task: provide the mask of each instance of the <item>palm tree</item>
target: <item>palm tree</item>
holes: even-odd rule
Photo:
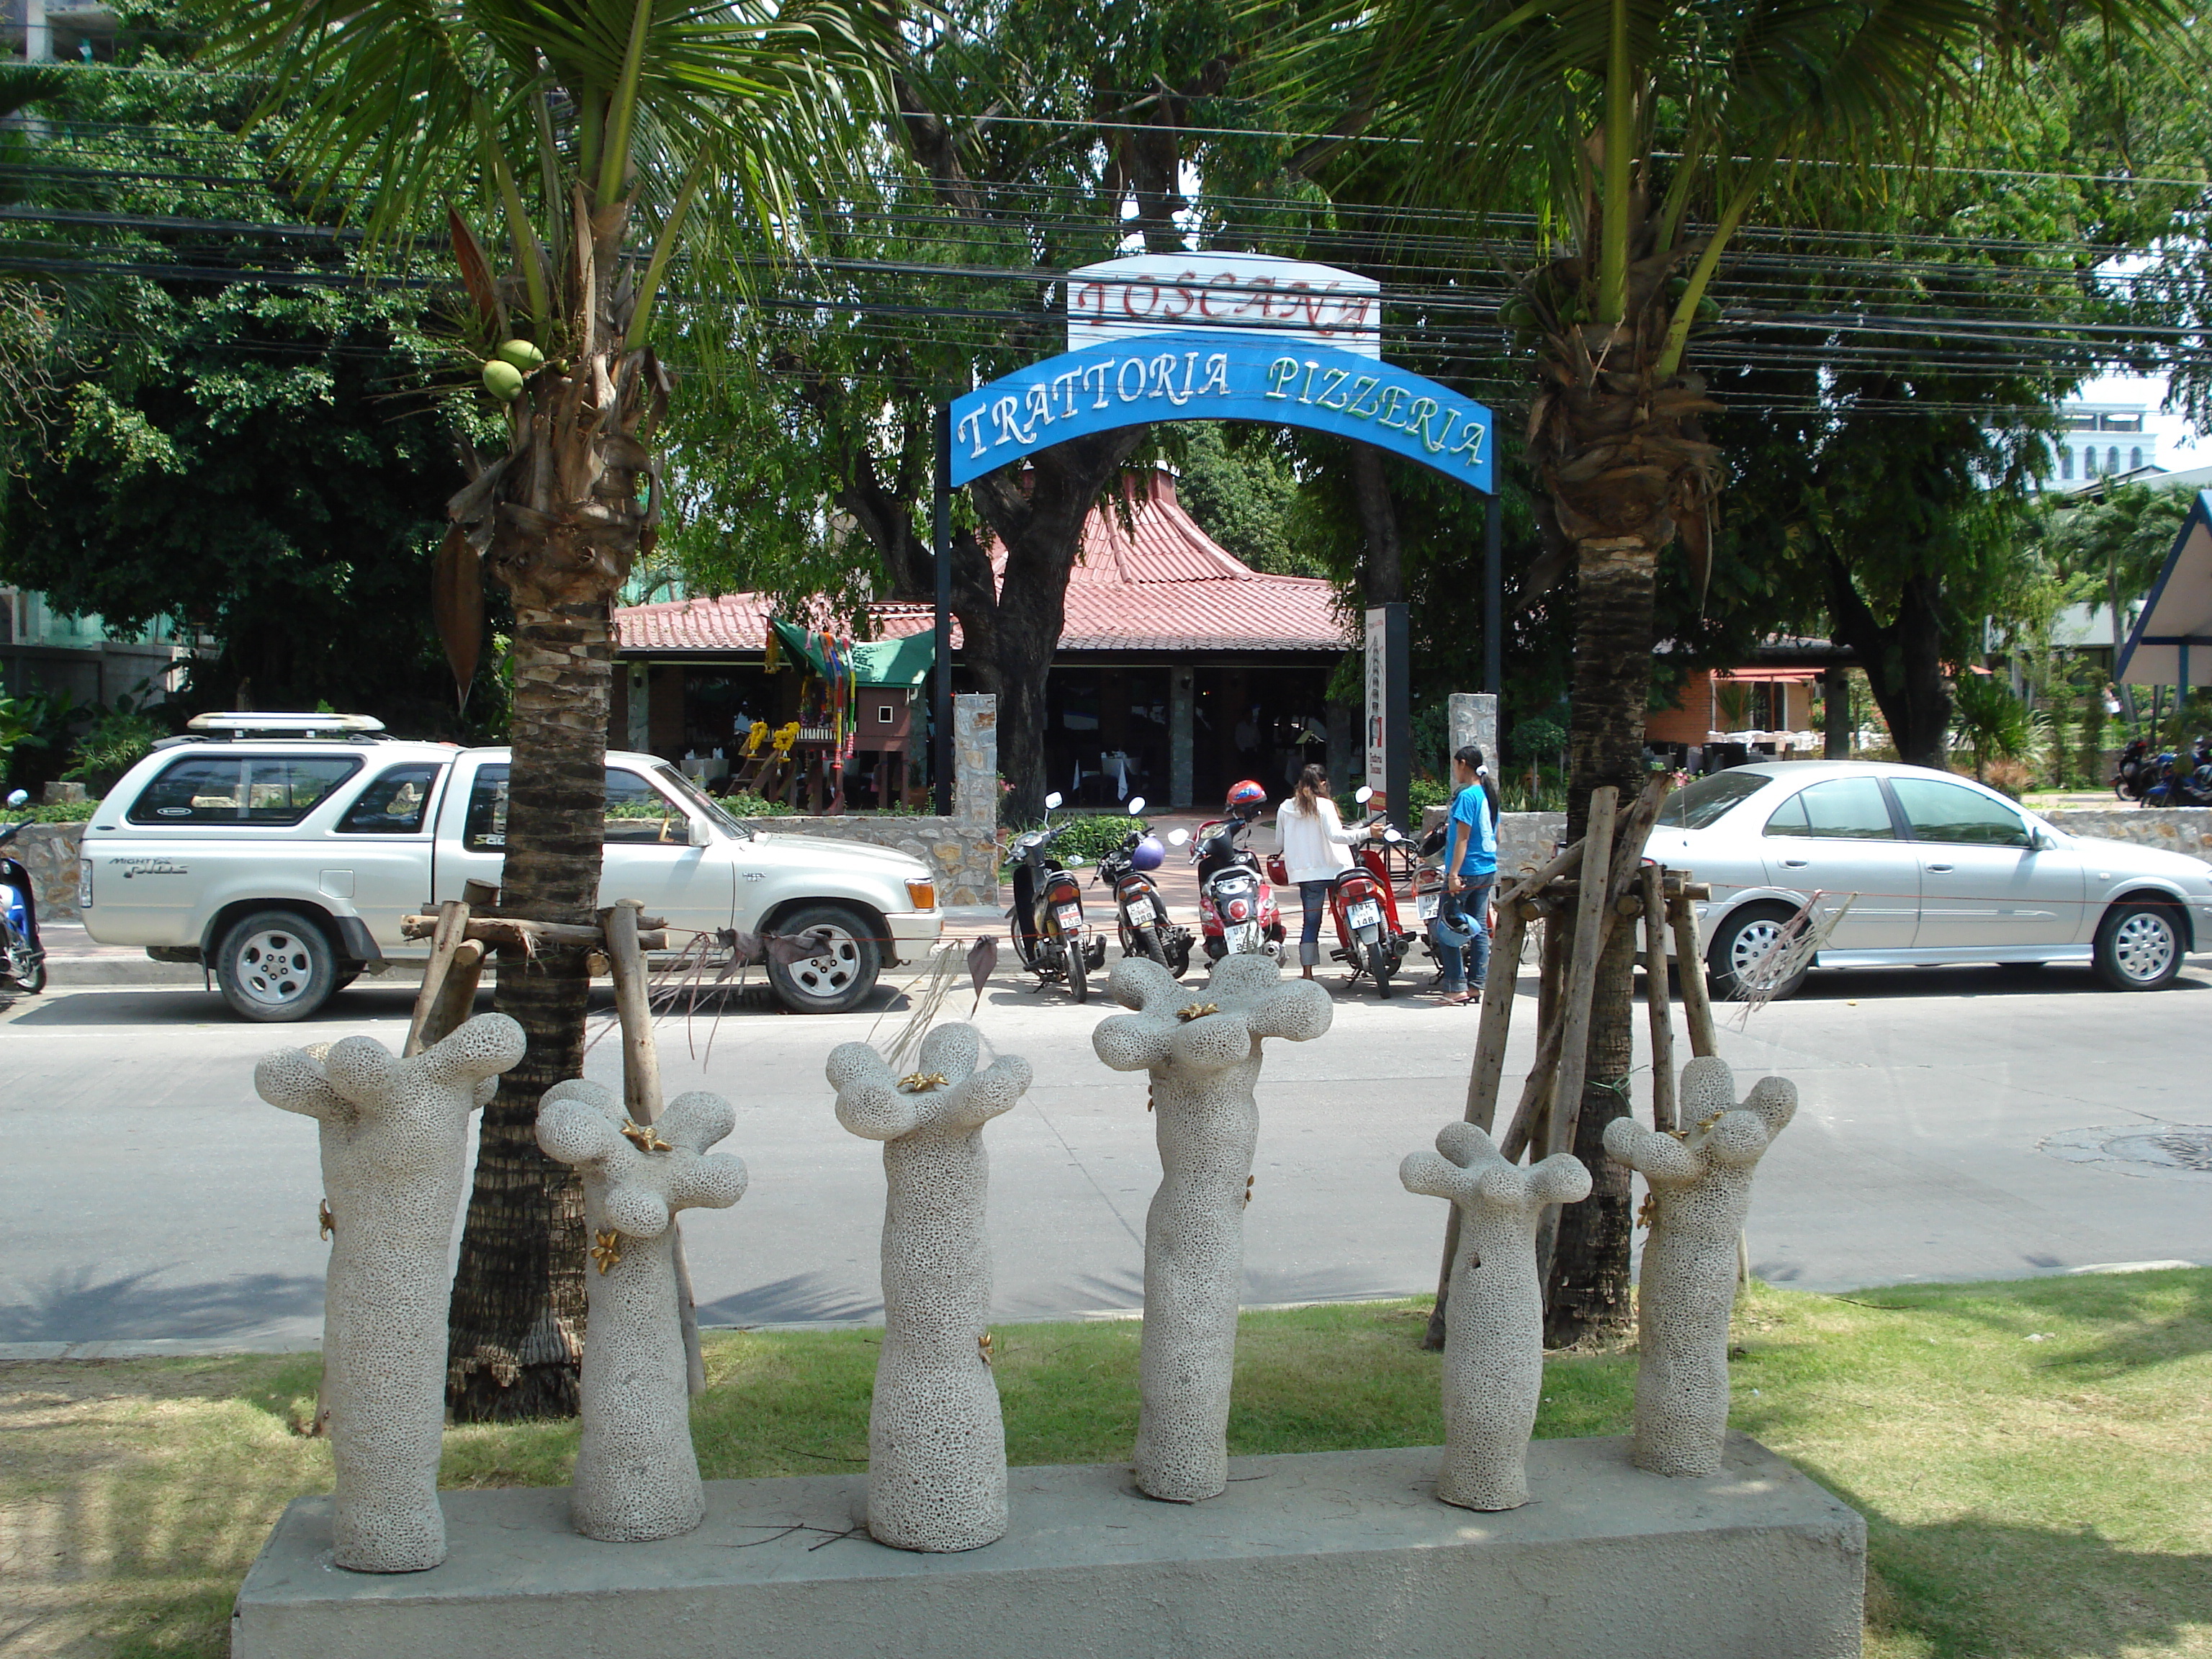
[[[2009,83],[2060,26],[2056,8],[1996,0],[1330,0],[1298,30],[1283,58],[1296,94],[1340,137],[1413,139],[1420,160],[1409,171],[1397,147],[1318,146],[1300,160],[1346,198],[1374,189],[1361,174],[1408,180],[1398,200],[1484,215],[1533,206],[1554,251],[1499,314],[1534,350],[1527,451],[1552,551],[1523,592],[1540,591],[1571,568],[1577,585],[1569,834],[1578,836],[1593,788],[1639,787],[1658,554],[1678,538],[1702,589],[1724,467],[1699,420],[1719,407],[1685,358],[1699,323],[1718,316],[1709,293],[1736,233],[1764,208],[1848,211],[1869,189],[1931,155],[1947,121]],[[1576,1152],[1599,1176],[1592,1200],[1564,1211],[1547,1299],[1548,1340],[1565,1343],[1626,1321],[1631,1222],[1627,1186],[1601,1153],[1604,1124],[1626,1111],[1633,930],[1618,929],[1600,971]],[[2124,33],[2176,21],[2167,0],[2097,0],[2069,15]]]
[[[397,252],[434,224],[447,237],[469,303],[464,331],[478,356],[502,351],[519,377],[488,367],[486,389],[505,401],[503,453],[463,445],[471,481],[452,498],[440,586],[459,676],[473,666],[483,574],[507,588],[514,607],[512,748],[501,911],[546,921],[588,922],[598,902],[611,667],[610,603],[656,533],[664,483],[653,447],[673,383],[651,343],[654,313],[678,256],[706,270],[744,241],[772,246],[789,225],[800,181],[817,177],[845,117],[877,103],[891,13],[876,0],[264,0],[238,13],[219,45],[228,59],[268,75],[267,106],[286,113],[285,163],[356,214],[376,246]],[[527,1031],[528,1052],[486,1114],[453,1306],[451,1402],[465,1419],[573,1412],[582,1302],[582,1197],[570,1173],[542,1158],[532,1136],[538,1096],[554,1082],[581,1074],[586,957],[572,950],[502,963],[496,1003]]]

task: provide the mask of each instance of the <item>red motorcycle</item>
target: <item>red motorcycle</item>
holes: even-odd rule
[[[1250,818],[1239,817],[1201,824],[1193,842],[1193,858],[1198,870],[1204,951],[1210,963],[1238,953],[1264,954],[1281,962],[1285,930],[1271,884],[1263,875],[1255,854],[1237,844],[1239,836],[1249,827]]]
[[[1354,863],[1332,878],[1328,895],[1329,913],[1336,930],[1339,947],[1329,954],[1350,967],[1354,982],[1364,971],[1372,978],[1382,1000],[1391,997],[1391,977],[1398,972],[1415,936],[1401,924],[1392,861],[1400,855],[1407,837],[1385,821],[1382,834],[1358,844],[1352,853]],[[1364,805],[1371,796],[1372,790],[1363,786],[1354,798]]]

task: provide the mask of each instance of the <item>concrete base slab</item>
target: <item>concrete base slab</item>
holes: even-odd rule
[[[1516,1659],[1627,1651],[1643,1659],[1832,1659],[1860,1654],[1866,1528],[1861,1516],[1754,1442],[1734,1436],[1723,1472],[1704,1480],[1671,1480],[1633,1470],[1625,1439],[1541,1440],[1530,1449],[1531,1505],[1502,1515],[1472,1514],[1434,1499],[1437,1448],[1233,1459],[1228,1492],[1197,1506],[1157,1504],[1137,1495],[1123,1466],[1040,1467],[1012,1471],[1012,1530],[1000,1543],[960,1556],[916,1555],[876,1546],[860,1528],[866,1481],[859,1474],[708,1483],[708,1521],[692,1534],[648,1544],[596,1544],[569,1528],[566,1488],[446,1492],[452,1557],[435,1571],[403,1577],[356,1576],[331,1565],[329,1500],[295,1500],[241,1587],[234,1620],[233,1659],[382,1659],[462,1653],[474,1659],[845,1659],[889,1652],[907,1659],[1054,1659],[1111,1654],[1117,1659],[1355,1659],[1356,1656]]]

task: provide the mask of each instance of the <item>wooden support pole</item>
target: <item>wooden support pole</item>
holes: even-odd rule
[[[464,936],[498,948],[597,948],[604,938],[599,927],[572,924],[542,922],[514,918],[466,915]],[[640,920],[640,945],[648,951],[666,949],[665,922],[656,917]],[[409,915],[402,918],[402,933],[406,938],[434,938],[441,915]]]
[[[1605,908],[1608,884],[1589,878],[1598,871],[1610,872],[1618,792],[1607,785],[1593,791],[1571,959],[1559,1020],[1561,1033],[1559,1063],[1553,1082],[1547,1146],[1548,1154],[1570,1150],[1586,1073],[1588,1035],[1597,963],[1605,941]]]
[[[1713,1016],[1705,977],[1705,966],[1696,920],[1686,882],[1684,896],[1671,902],[1668,913],[1675,943],[1675,958],[1679,970],[1685,1017],[1692,1055],[1710,1056],[1717,1051]]]
[[[1490,1133],[1494,1125],[1498,1097],[1516,995],[1520,951],[1527,922],[1518,901],[1502,906],[1485,988],[1480,1027],[1463,1115],[1465,1121]],[[1450,1270],[1458,1249],[1462,1217],[1457,1205],[1449,1206],[1437,1291],[1422,1346],[1433,1351],[1443,1346]]]
[[[430,937],[431,950],[403,1048],[403,1058],[420,1054],[433,1039],[425,1036],[453,964],[457,946],[465,939],[471,915],[470,905],[462,901],[446,901],[434,916],[412,916],[404,919],[403,932],[407,937]],[[425,924],[418,929],[410,929],[414,923]]]
[[[464,939],[454,946],[449,968],[420,1036],[422,1048],[432,1047],[471,1018],[487,952],[481,942]]]
[[[1653,1080],[1652,1097],[1654,1128],[1662,1133],[1675,1127],[1675,1079],[1673,1058],[1673,1038],[1668,973],[1667,932],[1662,894],[1662,871],[1649,865],[1641,872],[1647,995]]]
[[[657,1048],[653,1034],[649,992],[637,903],[625,900],[599,913],[623,1039],[624,1105],[633,1121],[648,1126],[659,1118],[663,1103]],[[695,1398],[705,1393],[706,1381],[694,1289],[678,1222],[671,1216],[672,1263],[676,1278],[679,1318],[686,1357],[688,1392]]]

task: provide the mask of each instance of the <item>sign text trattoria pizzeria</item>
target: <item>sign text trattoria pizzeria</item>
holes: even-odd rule
[[[963,483],[1069,439],[1158,420],[1196,419],[1243,420],[1300,426],[1359,440],[1427,465],[1480,491],[1493,489],[1494,464],[1491,410],[1433,381],[1370,357],[1306,339],[1254,332],[1251,337],[1212,331],[1171,331],[1121,337],[1017,370],[953,403],[952,483]]]

